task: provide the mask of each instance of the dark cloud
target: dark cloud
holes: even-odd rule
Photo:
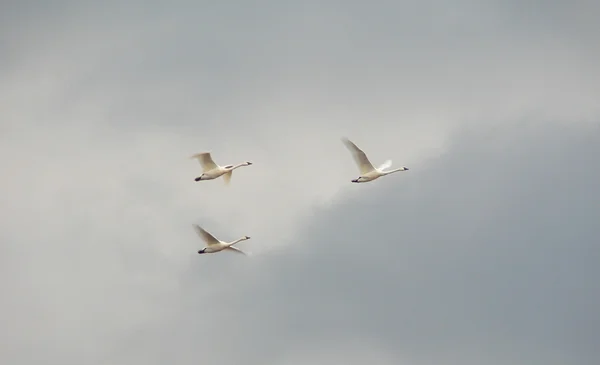
[[[458,133],[449,152],[432,163],[412,168],[409,173],[382,179],[369,185],[354,186],[355,194],[338,198],[330,209],[318,209],[289,249],[261,258],[254,264],[239,262],[237,270],[217,269],[224,260],[214,265],[200,259],[192,266],[183,286],[191,295],[174,318],[168,319],[156,334],[178,329],[177,339],[164,344],[164,354],[177,354],[185,364],[192,357],[207,356],[222,363],[266,363],[316,342],[338,344],[350,336],[371,341],[409,364],[434,363],[453,364],[503,363],[528,364],[568,363],[593,364],[598,357],[599,327],[595,314],[600,302],[597,261],[600,257],[600,238],[595,227],[600,215],[598,188],[600,173],[591,167],[600,152],[599,130],[522,123],[491,130],[484,128]],[[203,280],[217,280],[223,291],[209,298],[198,299],[192,292],[203,292]],[[155,347],[154,340],[129,349],[132,353]],[[210,346],[212,339],[223,339],[214,350]]]
[[[2,301],[3,345],[0,357],[6,363],[80,363],[83,357],[93,363],[303,363],[368,361],[420,363],[584,363],[593,357],[598,330],[591,308],[598,307],[592,262],[598,258],[593,224],[597,219],[594,159],[597,153],[600,82],[595,2],[460,2],[257,2],[104,3],[63,1],[58,3],[4,2],[0,14],[0,153],[6,173],[0,183]],[[368,185],[352,185],[357,170],[339,138],[351,137],[378,164],[388,158],[412,170]],[[232,186],[192,183],[200,167],[186,156],[210,149],[218,163],[255,162],[252,167],[234,174]],[[201,244],[190,224],[199,222],[224,240],[253,236],[243,247],[257,254],[250,260],[224,254],[201,258],[195,253]],[[375,239],[379,250],[363,251]],[[523,120],[558,122],[547,126]]]

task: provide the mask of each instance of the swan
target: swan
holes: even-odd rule
[[[213,253],[225,250],[231,251],[247,255],[246,253],[239,249],[231,246],[239,242],[250,239],[250,236],[244,236],[234,241],[230,242],[224,242],[217,239],[211,234],[198,225],[194,224],[193,226],[198,235],[206,242],[207,246],[204,248],[198,251],[198,254]]]
[[[230,182],[233,170],[242,166],[248,166],[253,164],[250,162],[244,162],[237,165],[232,165],[220,166],[215,163],[212,158],[210,152],[204,152],[202,153],[194,154],[189,158],[196,158],[200,163],[203,169],[203,173],[198,177],[194,179],[195,181],[212,180],[222,176],[227,186]]]
[[[358,178],[351,180],[354,183],[362,183],[375,180],[382,176],[401,171],[405,171],[410,170],[406,167],[402,167],[394,170],[383,171],[384,169],[389,168],[392,164],[392,160],[387,160],[379,167],[375,168],[371,163],[364,152],[348,139],[344,137],[342,141],[350,151],[355,161],[359,168],[360,174]]]

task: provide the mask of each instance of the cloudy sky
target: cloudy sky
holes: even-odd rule
[[[4,172],[0,181],[0,291],[0,361],[4,364],[242,364],[279,365],[324,364],[479,365],[596,364],[600,354],[600,234],[597,229],[600,218],[600,70],[600,6],[594,1],[359,1],[97,2],[59,0],[52,2],[6,1],[0,5],[0,153]],[[359,172],[339,138],[352,138],[378,165],[387,159],[411,169],[368,184],[351,184]],[[255,162],[234,172],[230,187],[220,180],[195,183],[201,167],[189,155],[210,150],[218,164]],[[195,222],[226,241],[249,235],[238,247],[254,253],[250,259],[228,253],[198,256],[202,243],[191,227]]]

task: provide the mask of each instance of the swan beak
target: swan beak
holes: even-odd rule
[[[251,165],[254,163],[250,162],[247,162],[247,165]]]
[[[405,168],[404,166],[404,170],[407,171],[410,169],[406,167]]]
[[[351,182],[356,183],[358,182],[358,179],[355,179],[351,180]]]
[[[198,254],[204,254],[204,252],[205,254],[204,249],[200,250],[199,249]]]
[[[250,239],[252,237],[246,236],[245,237],[246,239]]]

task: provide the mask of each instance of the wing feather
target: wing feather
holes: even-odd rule
[[[233,170],[230,170],[230,171],[224,174],[223,173],[223,178],[226,185],[229,185],[231,180]]]
[[[342,141],[345,145],[350,151],[358,167],[361,174],[365,174],[374,170],[375,169],[367,157],[365,153],[352,142],[346,138],[342,138]]]
[[[245,252],[239,249],[232,246],[230,246],[225,249],[226,250],[233,251],[237,253],[244,254],[242,255],[248,256]]]
[[[213,160],[211,156],[210,152],[202,152],[204,153],[199,153],[192,156],[190,157],[193,158],[197,158],[200,163],[204,171],[204,172],[209,171],[218,167],[218,166]]]
[[[194,224],[193,226],[197,234],[205,241],[207,245],[213,245],[221,243],[212,235],[198,225]]]
[[[380,171],[388,168],[391,167],[392,163],[392,161],[390,160],[386,160],[383,164],[378,167],[378,171],[379,169]]]

